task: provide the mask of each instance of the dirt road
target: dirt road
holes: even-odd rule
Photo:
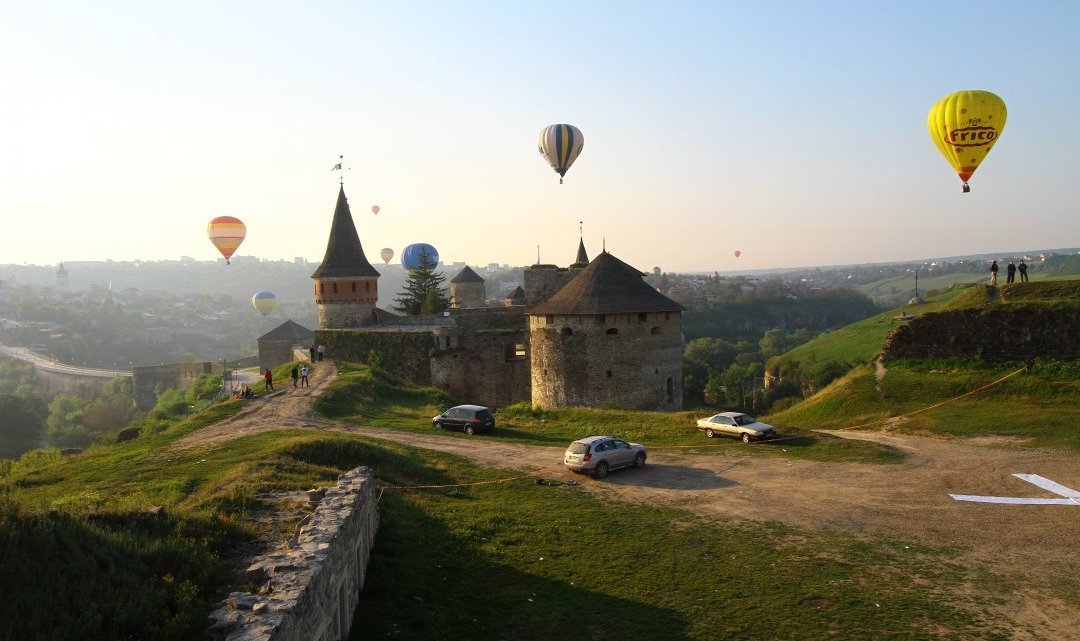
[[[1008,505],[956,502],[948,493],[1049,498],[1051,493],[1011,476],[1015,473],[1034,473],[1080,490],[1080,456],[1064,452],[974,444],[967,442],[886,434],[845,432],[836,435],[881,442],[903,450],[909,457],[899,465],[828,463],[771,457],[690,454],[678,449],[651,448],[646,469],[617,472],[600,481],[568,472],[561,464],[562,448],[516,445],[482,437],[464,438],[437,433],[419,434],[352,425],[326,419],[313,411],[310,400],[322,393],[336,373],[332,363],[324,361],[313,374],[311,388],[293,389],[290,384],[273,396],[252,401],[250,407],[233,418],[191,434],[176,445],[180,447],[210,447],[236,436],[265,430],[299,428],[343,431],[459,455],[486,466],[530,471],[551,480],[575,479],[591,490],[636,503],[678,508],[721,521],[775,521],[802,528],[842,531],[861,536],[956,547],[970,563],[985,564],[994,573],[1017,577],[1017,585],[1024,585],[997,614],[1013,622],[1016,639],[1080,639],[1080,505]],[[1069,586],[1065,594],[1054,593],[1052,586]]]

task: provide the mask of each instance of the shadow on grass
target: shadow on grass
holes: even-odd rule
[[[572,439],[569,440],[565,437],[542,434],[518,428],[510,428],[499,426],[491,434],[496,436],[501,440],[512,442],[516,441],[531,444],[562,446],[568,446]]]
[[[703,490],[737,486],[737,482],[718,476],[714,470],[690,467],[683,465],[647,464],[645,468],[640,470],[632,468],[613,472],[600,482],[609,482],[613,484],[666,489]]]
[[[543,569],[550,574],[566,574],[560,578],[525,572],[497,561],[497,554],[484,551],[487,537],[462,537],[451,532],[445,524],[399,496],[387,495],[383,501],[381,522],[368,567],[368,574],[353,621],[351,639],[392,638],[396,639],[498,641],[521,638],[536,641],[575,639],[653,639],[688,640],[688,623],[680,613],[645,603],[627,600],[573,585],[589,582],[591,577],[574,577],[572,569]]]

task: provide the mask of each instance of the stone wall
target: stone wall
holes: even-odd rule
[[[431,358],[431,377],[433,385],[444,390],[457,402],[478,404],[493,407],[504,407],[513,403],[530,401],[530,381],[527,332],[522,328],[510,329],[448,333],[440,337],[443,341],[438,352]]]
[[[899,358],[976,358],[988,361],[1020,361],[1042,358],[1072,360],[1080,358],[1080,310],[1068,308],[1034,307],[1018,308],[965,309],[925,314],[898,328],[886,338],[883,353],[884,359]]]
[[[407,381],[420,385],[431,385],[430,355],[437,347],[431,327],[399,328],[383,327],[354,330],[320,330],[315,333],[315,343],[326,345],[328,358],[368,364],[372,355],[377,355],[380,368]]]
[[[675,312],[595,315],[529,315],[532,404],[541,408],[572,407],[613,407],[644,410],[673,411],[682,409],[682,374],[681,315]]]
[[[366,568],[379,520],[377,499],[373,474],[368,468],[361,467],[342,474],[336,487],[327,490],[310,520],[287,548],[258,558],[247,569],[247,577],[260,587],[257,594],[235,592],[229,595],[225,605],[211,614],[207,638],[217,641],[336,641],[349,638],[350,629],[366,574]]]
[[[154,406],[158,389],[170,389],[187,387],[199,377],[206,374],[223,375],[223,364],[219,362],[199,362],[195,361],[155,366],[139,366],[133,367],[134,402],[141,409],[148,409]]]

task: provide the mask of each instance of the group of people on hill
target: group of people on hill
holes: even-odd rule
[[[1007,268],[1007,283],[1014,283],[1017,272],[1020,274],[1020,282],[1028,282],[1028,267],[1022,258],[1018,266],[1011,258]],[[990,270],[991,274],[990,285],[997,286],[997,276],[999,268],[996,259],[991,262]]]
[[[309,387],[309,369],[307,365],[301,366],[294,366],[290,373],[294,387]],[[323,361],[326,351],[325,345],[320,345],[316,346],[312,344],[309,348],[311,362]],[[267,367],[263,373],[265,385],[265,391],[274,391],[273,380],[273,372]],[[236,394],[236,398],[255,398],[255,394],[251,390],[249,385],[245,390],[239,390]]]

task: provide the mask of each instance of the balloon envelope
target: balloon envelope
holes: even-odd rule
[[[978,90],[967,90],[956,92],[942,98],[930,109],[927,122],[929,133],[935,145],[954,169],[965,185],[987,155],[1002,133],[1006,123],[1007,113],[1005,105],[1001,98],[991,92]]]
[[[583,148],[583,136],[580,130],[570,124],[555,124],[544,128],[539,132],[537,141],[539,153],[562,178],[566,172],[579,155]]]
[[[406,269],[411,270],[419,268],[422,262],[422,256],[426,255],[427,260],[431,267],[437,266],[439,261],[439,256],[437,250],[432,245],[425,243],[413,243],[404,248],[401,257],[402,264]]]
[[[207,227],[207,233],[210,240],[223,256],[228,264],[231,257],[246,236],[246,227],[243,222],[233,216],[220,216],[211,220]]]
[[[384,262],[387,266],[394,255],[394,250],[391,248],[382,248],[380,255]]]
[[[259,291],[252,296],[252,304],[255,309],[263,315],[266,316],[275,308],[277,303],[275,294],[269,291]]]
[[[739,250],[735,250],[734,252],[734,256],[738,259],[741,255],[741,251]]]
[[[372,213],[377,215],[380,212],[381,208],[379,205],[373,205],[371,208]]]

